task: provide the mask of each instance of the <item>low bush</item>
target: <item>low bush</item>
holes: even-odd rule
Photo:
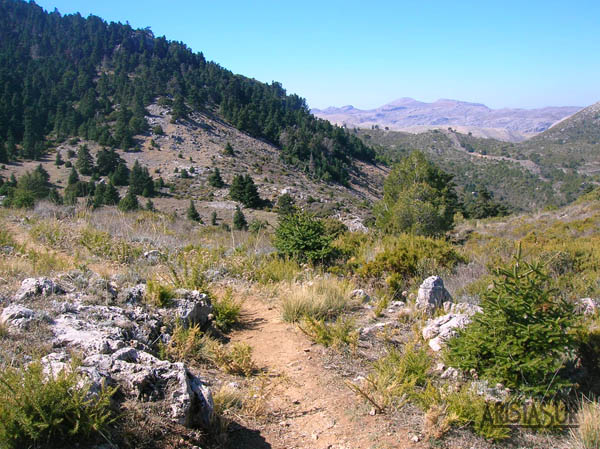
[[[147,303],[153,305],[157,307],[169,307],[174,296],[174,288],[170,285],[164,284],[157,280],[148,280],[146,285],[146,289],[144,299]]]
[[[214,321],[214,325],[222,331],[226,332],[239,323],[241,311],[241,303],[233,298],[233,293],[231,289],[227,289],[222,297],[213,299],[212,303],[213,307]]]
[[[573,385],[564,372],[568,359],[574,357],[576,320],[572,305],[559,296],[556,291],[549,287],[549,279],[539,264],[525,262],[518,254],[516,261],[512,267],[497,270],[497,278],[492,289],[484,293],[481,302],[483,313],[474,315],[472,323],[458,333],[457,337],[450,340],[446,357],[447,364],[466,371],[475,370],[480,377],[494,383],[498,382],[525,395],[544,397],[566,392]]]
[[[348,346],[354,350],[358,342],[358,332],[352,319],[339,317],[333,322],[328,323],[323,320],[319,320],[306,316],[301,324],[299,324],[300,329],[313,341],[326,347],[331,347],[339,349]]]
[[[256,373],[258,370],[256,365],[252,358],[252,347],[246,343],[238,342],[231,345],[230,347],[222,345],[214,347],[212,353],[212,359],[217,366],[226,372],[230,374],[240,375],[248,377]]]
[[[106,436],[115,418],[110,407],[110,399],[115,390],[106,389],[95,395],[90,394],[89,385],[82,383],[80,376],[72,369],[63,371],[47,376],[39,362],[35,362],[22,369],[8,367],[0,370],[0,447],[8,449],[37,448],[45,448],[73,446]]]
[[[161,358],[173,361],[202,362],[211,361],[213,349],[220,344],[202,332],[199,325],[185,326],[179,321],[177,321],[170,339],[167,344],[160,344],[159,351]]]

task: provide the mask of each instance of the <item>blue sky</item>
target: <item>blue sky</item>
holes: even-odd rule
[[[318,108],[350,104],[360,108],[372,108],[404,96],[426,101],[447,98],[484,103],[491,107],[585,106],[600,100],[600,2],[596,0],[519,0],[439,1],[435,0],[353,1],[199,0],[143,1],[121,0],[84,1],[68,0],[37,0],[38,4],[50,11],[56,7],[63,14],[78,12],[85,16],[95,14],[109,21],[128,21],[135,28],[151,27],[155,35],[182,42],[232,71],[267,82],[279,80],[290,93],[296,93],[307,99],[309,106]]]

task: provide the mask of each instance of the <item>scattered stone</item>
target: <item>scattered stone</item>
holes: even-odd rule
[[[132,304],[138,303],[142,301],[145,295],[146,289],[146,284],[139,284],[135,286],[127,289],[123,293],[125,302]]]
[[[196,324],[202,327],[210,321],[209,315],[212,315],[213,309],[210,299],[207,295],[196,290],[179,289],[175,291],[176,299],[174,300],[176,312],[176,316],[180,319],[185,326]]]
[[[461,373],[458,369],[451,367],[449,367],[444,371],[440,377],[443,379],[453,379],[455,380],[460,378],[461,377]]]
[[[593,315],[597,313],[600,309],[600,303],[592,298],[581,298],[577,300],[576,310],[584,315]]]
[[[455,335],[456,335],[458,329],[461,329],[467,326],[471,321],[471,317],[466,314],[458,314],[450,313],[428,321],[422,331],[422,335],[424,339],[429,340],[429,345],[433,351],[437,352],[444,346],[445,342]]]
[[[371,335],[377,331],[381,330],[387,327],[395,327],[398,325],[394,322],[391,321],[387,322],[380,322],[368,327],[361,328],[359,332],[361,337],[366,337]]]
[[[0,324],[3,324],[20,329],[26,329],[31,321],[35,318],[35,313],[34,311],[19,304],[12,304],[3,309],[2,313],[0,316]]]
[[[443,306],[447,302],[452,302],[452,298],[444,286],[442,278],[438,276],[431,276],[424,280],[419,289],[416,303],[418,308],[426,309],[428,313],[431,313],[438,308]]]
[[[49,296],[53,294],[64,294],[65,292],[63,288],[52,280],[44,277],[38,278],[28,278],[23,280],[20,288],[14,296],[14,301],[19,302],[38,295]]]
[[[363,289],[356,289],[351,292],[351,293],[350,297],[353,299],[357,299],[361,301],[362,302],[368,302],[372,299],[371,298]]]
[[[149,263],[154,264],[155,264],[159,262],[162,256],[161,252],[157,250],[152,250],[144,252],[143,256]]]

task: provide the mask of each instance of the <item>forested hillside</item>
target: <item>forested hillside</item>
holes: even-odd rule
[[[566,204],[593,188],[596,179],[584,171],[579,171],[569,164],[565,152],[574,158],[582,147],[580,143],[569,145],[574,148],[571,153],[566,144],[542,142],[543,133],[537,138],[518,144],[476,137],[451,130],[434,130],[419,134],[415,134],[377,129],[354,129],[353,133],[375,148],[381,162],[391,164],[398,161],[415,149],[425,152],[432,161],[454,176],[454,180],[467,201],[470,194],[484,187],[493,193],[497,199],[516,211],[526,211],[548,206],[558,206]],[[593,163],[591,143],[589,153],[579,153],[577,160],[587,157],[588,163]]]
[[[374,157],[373,151],[359,140],[342,129],[311,115],[304,99],[294,95],[288,95],[279,83],[266,84],[235,74],[204,58],[203,53],[194,53],[182,43],[172,42],[163,37],[155,37],[149,29],[137,30],[119,23],[107,23],[97,17],[82,18],[79,14],[63,16],[57,12],[48,13],[35,4],[12,0],[0,0],[0,150],[3,161],[16,158],[39,159],[49,146],[70,136],[79,136],[106,146],[127,150],[137,146],[134,136],[145,132],[148,127],[146,106],[155,101],[172,108],[173,121],[186,119],[191,109],[215,112],[240,130],[280,146],[282,159],[301,168],[317,179],[346,183],[353,158],[369,161]]]

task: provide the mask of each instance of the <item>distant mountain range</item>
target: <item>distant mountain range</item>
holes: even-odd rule
[[[349,105],[341,107],[329,107],[323,110],[311,109],[314,115],[340,125],[344,124],[349,127],[370,128],[374,125],[385,128],[417,133],[431,129],[452,127],[460,132],[466,133],[470,132],[479,137],[486,137],[515,142],[524,140],[544,131],[557,122],[579,111],[582,107],[548,107],[536,109],[491,109],[483,104],[447,99],[441,99],[431,103],[422,102],[409,98],[402,98],[377,108],[369,110],[361,110]]]

